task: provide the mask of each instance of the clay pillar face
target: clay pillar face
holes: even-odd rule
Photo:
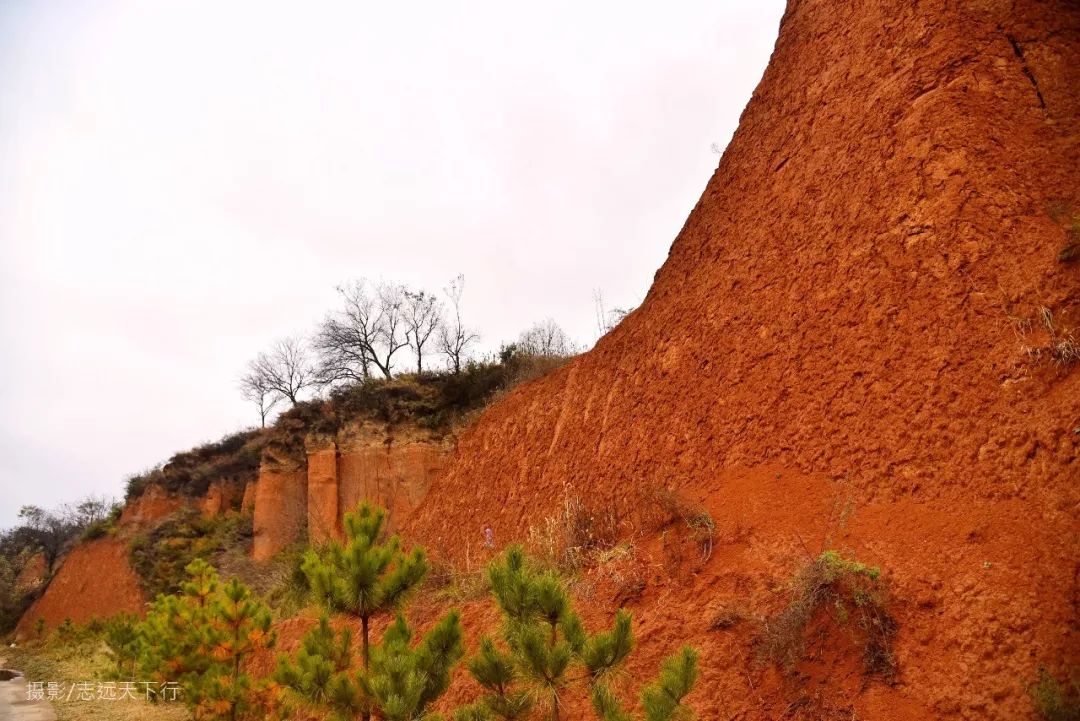
[[[220,514],[224,511],[224,490],[221,482],[215,482],[209,488],[202,502],[202,512],[205,517],[213,517]]]
[[[336,446],[332,444],[316,449],[310,449],[308,453],[307,488],[308,501],[307,514],[309,544],[318,545],[341,536],[339,509],[338,459]]]
[[[305,468],[285,466],[264,460],[255,492],[253,558],[257,561],[266,560],[287,546],[298,538],[304,525],[307,505],[307,482]]]
[[[257,492],[257,481],[249,481],[245,486],[241,506],[241,513],[253,513],[254,511]]]

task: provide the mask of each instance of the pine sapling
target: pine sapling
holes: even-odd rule
[[[320,551],[309,551],[302,566],[314,594],[326,609],[360,621],[361,649],[359,665],[351,654],[351,633],[347,627],[336,633],[326,617],[306,636],[296,659],[281,659],[276,678],[292,690],[309,706],[329,710],[335,719],[370,718],[373,712],[386,721],[407,721],[428,718],[430,706],[449,686],[451,670],[463,654],[460,618],[456,612],[448,613],[418,644],[412,645],[412,633],[400,612],[377,645],[370,640],[370,622],[376,615],[400,610],[412,590],[421,582],[428,568],[424,551],[418,548],[405,554],[396,535],[384,540],[385,512],[364,504],[345,517],[346,543],[332,542]]]
[[[459,614],[452,610],[414,647],[410,646],[412,634],[403,616],[398,615],[395,622],[388,628],[379,646],[374,649],[370,668],[359,676],[360,686],[385,721],[415,721],[426,718],[430,705],[449,688],[451,670],[464,654]]]
[[[270,629],[270,616],[265,606],[253,598],[248,588],[235,579],[222,587],[215,570],[204,561],[196,560],[187,567],[190,578],[183,584],[179,594],[157,597],[139,631],[142,665],[157,683],[178,683],[183,691],[183,697],[197,721],[250,721],[263,718],[275,705],[276,689],[272,683],[254,679],[243,669],[246,659],[273,646],[274,636]]]
[[[611,630],[593,635],[586,632],[563,584],[554,571],[539,572],[531,569],[521,547],[511,547],[502,560],[492,564],[488,571],[492,592],[504,616],[503,640],[507,651],[501,651],[491,639],[483,639],[477,656],[469,662],[470,673],[485,690],[484,696],[475,704],[458,712],[455,718],[465,721],[484,718],[519,719],[529,714],[538,698],[544,699],[552,721],[560,720],[563,692],[575,683],[596,684],[608,673],[622,665],[632,649],[633,643],[629,613],[620,611]]]
[[[140,638],[138,628],[138,620],[132,614],[118,614],[106,622],[104,630],[104,641],[115,664],[114,671],[118,679],[131,680],[135,678],[140,650]]]
[[[376,509],[365,503],[360,505],[356,512],[346,514],[344,521],[346,540],[344,545],[332,540],[321,552],[309,549],[302,566],[315,596],[328,610],[343,613],[359,619],[361,628],[362,658],[364,669],[370,665],[370,648],[369,627],[371,618],[381,613],[396,610],[409,594],[423,579],[428,569],[425,553],[419,547],[407,555],[400,550],[400,540],[396,535],[382,541],[386,516],[382,509]]]
[[[641,705],[644,721],[681,721],[692,716],[689,708],[684,705],[685,696],[694,688],[698,675],[698,654],[693,648],[686,646],[663,662],[659,676],[655,681],[644,688],[641,694]],[[623,709],[616,696],[606,684],[598,683],[593,688],[592,701],[594,710],[603,721],[634,721],[635,717]]]

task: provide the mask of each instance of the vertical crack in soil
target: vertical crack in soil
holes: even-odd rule
[[[1044,110],[1046,109],[1046,104],[1034,74],[1027,63],[1022,49],[1016,38],[1010,35],[1006,35],[1016,56],[1020,61],[1022,70],[1031,83],[1034,89],[1038,99],[1040,107]]]

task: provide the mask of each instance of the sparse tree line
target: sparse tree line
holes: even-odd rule
[[[339,307],[324,318],[309,337],[292,336],[280,340],[250,361],[239,382],[243,398],[257,407],[264,428],[271,413],[281,403],[295,404],[306,394],[343,384],[368,382],[377,378],[390,379],[401,366],[401,352],[410,353],[416,365],[412,369],[418,374],[433,370],[439,360],[448,373],[459,374],[472,359],[480,334],[463,320],[462,305],[465,277],[459,274],[439,294],[394,283],[357,280],[338,287]],[[525,330],[514,343],[504,344],[500,356],[504,361],[515,353],[543,357],[566,357],[577,352],[569,336],[554,320],[546,319]]]

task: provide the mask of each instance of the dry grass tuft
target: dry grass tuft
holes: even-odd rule
[[[746,619],[744,613],[738,609],[729,607],[723,607],[716,612],[709,621],[708,629],[714,631],[726,630],[734,627]]]
[[[539,559],[563,572],[572,573],[593,561],[599,561],[602,556],[618,547],[620,528],[620,518],[614,506],[590,507],[577,496],[567,495],[560,513],[545,518],[541,524],[530,527],[526,544]]]
[[[679,520],[683,521],[689,530],[692,539],[698,543],[704,561],[710,559],[713,549],[716,529],[715,522],[706,508],[700,504],[693,501],[666,487],[660,486],[653,489],[650,494],[652,502],[666,515],[668,522]]]
[[[1067,683],[1062,684],[1045,668],[1041,667],[1035,681],[1028,690],[1036,709],[1045,721],[1080,721],[1080,676],[1073,670]]]
[[[1028,333],[1031,328],[1030,320],[1021,325],[1014,323],[1014,327],[1023,341],[1022,350],[1033,363],[1039,363],[1045,358],[1057,365],[1063,367],[1068,367],[1080,361],[1080,342],[1077,341],[1073,330],[1059,328],[1050,309],[1042,306],[1038,311],[1038,316],[1040,323],[1047,335],[1047,341],[1040,345],[1031,345],[1026,342]]]
[[[425,589],[431,591],[435,598],[453,604],[460,604],[486,597],[490,589],[488,576],[483,566],[471,571],[467,571],[452,563],[443,561],[433,561],[424,583]]]

